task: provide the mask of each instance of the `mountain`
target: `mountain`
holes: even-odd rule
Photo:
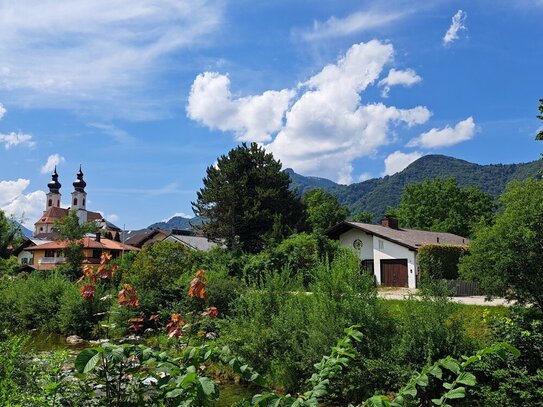
[[[451,177],[455,178],[461,187],[476,186],[495,197],[499,196],[504,189],[507,183],[513,180],[521,180],[531,177],[536,177],[543,172],[543,159],[527,163],[515,164],[503,164],[481,165],[442,155],[426,155],[415,161],[402,171],[396,174],[349,185],[340,185],[326,179],[313,177],[305,177],[295,173],[289,169],[285,170],[293,180],[291,188],[304,192],[313,188],[324,188],[335,196],[343,204],[347,206],[354,212],[365,210],[374,213],[377,218],[381,217],[389,206],[397,206],[406,185],[417,182],[438,177],[443,179]]]
[[[32,231],[27,228],[20,223],[14,220],[11,220],[12,223],[20,229],[24,236],[29,238],[32,237]]]
[[[193,226],[196,226],[202,223],[202,219],[199,217],[188,218],[180,216],[175,216],[167,221],[158,222],[151,225],[146,228],[150,229],[154,229],[171,230],[175,229],[180,230],[188,230],[193,229]]]

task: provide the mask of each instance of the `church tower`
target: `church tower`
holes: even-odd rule
[[[53,207],[60,207],[61,197],[60,191],[61,185],[58,180],[58,174],[55,166],[54,171],[52,175],[52,181],[47,184],[49,191],[46,196],[46,210]]]
[[[80,221],[80,224],[87,222],[86,198],[87,194],[84,189],[86,187],[86,183],[83,178],[84,175],[81,166],[77,175],[77,179],[73,182],[74,190],[72,193],[71,210],[75,210]]]

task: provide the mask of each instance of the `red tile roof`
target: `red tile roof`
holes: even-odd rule
[[[99,243],[94,237],[84,237],[80,242],[85,249],[100,249],[122,251],[122,250],[129,251],[139,251],[140,249],[136,247],[118,242],[110,239],[101,238]],[[60,250],[68,246],[68,241],[56,241],[52,242],[27,248],[26,250],[32,251],[39,250]]]
[[[41,223],[52,224],[57,220],[65,217],[69,215],[70,209],[66,208],[55,207],[51,207],[44,211],[42,216],[35,224]],[[95,221],[103,219],[103,216],[97,212],[87,211],[87,221]]]

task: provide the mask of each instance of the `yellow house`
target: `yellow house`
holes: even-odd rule
[[[95,237],[85,237],[78,242],[83,245],[83,249],[84,263],[89,264],[99,264],[101,255],[104,253],[111,255],[113,259],[120,257],[126,252],[133,251],[139,251],[139,248],[109,239],[101,238],[99,234]],[[27,248],[25,249],[33,254],[33,266],[38,270],[50,270],[54,268],[58,265],[66,262],[66,257],[64,257],[63,250],[68,246],[69,242],[65,241],[55,241]]]

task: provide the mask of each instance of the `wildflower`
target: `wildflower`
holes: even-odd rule
[[[210,306],[203,312],[201,313],[202,317],[206,317],[207,316],[211,319],[213,319],[217,317],[218,315],[218,309],[214,306]]]
[[[93,284],[83,284],[80,289],[83,299],[88,301],[92,301],[94,300],[94,296],[96,292],[96,286]]]
[[[124,284],[124,288],[119,291],[118,297],[119,305],[123,306],[132,307],[138,307],[140,304],[137,291],[129,284]]]
[[[143,325],[144,319],[139,317],[134,317],[136,318],[132,318],[128,321],[132,323],[130,327],[128,328],[133,330],[136,332],[140,331],[143,327]]]
[[[183,333],[182,327],[186,324],[185,323],[182,319],[182,315],[180,314],[172,314],[171,319],[171,320],[166,326],[168,330],[168,335],[171,339],[172,336],[178,337],[177,338],[184,334]]]
[[[205,287],[206,283],[206,280],[203,269],[196,272],[195,278],[191,281],[188,293],[189,296],[195,298],[206,299]]]

